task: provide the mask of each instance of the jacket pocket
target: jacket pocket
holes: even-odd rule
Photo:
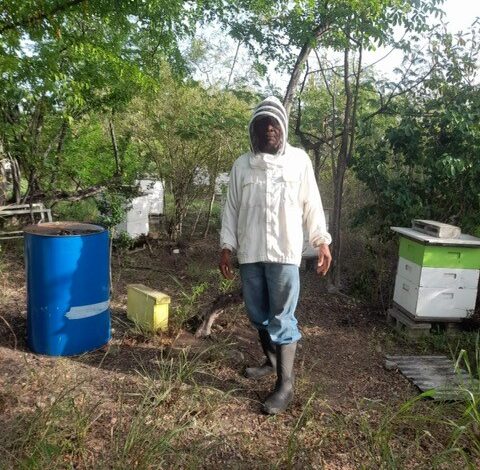
[[[298,208],[300,207],[299,200],[300,180],[299,176],[294,173],[287,172],[285,171],[280,179],[280,182],[282,186],[282,198],[286,206],[294,206]]]
[[[242,204],[249,207],[262,206],[262,208],[265,204],[265,183],[262,179],[257,176],[252,176],[250,175],[245,177],[242,183]]]

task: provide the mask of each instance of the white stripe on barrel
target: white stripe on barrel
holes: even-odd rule
[[[73,320],[77,320],[86,318],[101,314],[108,309],[109,305],[109,300],[105,300],[107,301],[81,306],[71,307],[69,311],[65,315],[68,319]]]

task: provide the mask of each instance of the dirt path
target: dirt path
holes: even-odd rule
[[[257,362],[261,356],[256,334],[249,325],[241,308],[229,311],[218,319],[210,339],[196,340],[188,330],[151,338],[140,335],[126,319],[126,284],[143,283],[173,295],[173,306],[187,296],[193,286],[206,281],[212,288],[198,302],[205,304],[216,295],[213,285],[218,281],[214,263],[216,252],[214,245],[205,243],[193,247],[184,255],[173,257],[166,248],[159,245],[134,255],[114,256],[112,313],[113,339],[108,347],[76,358],[56,358],[37,356],[27,350],[24,337],[26,316],[24,276],[21,257],[17,254],[4,255],[2,260],[0,316],[0,427],[7,431],[0,454],[0,467],[34,461],[52,468],[72,465],[78,468],[207,468],[220,465],[235,468],[378,468],[381,444],[369,438],[382,421],[382,414],[417,394],[415,389],[397,373],[383,369],[384,353],[395,352],[396,344],[382,317],[350,299],[324,293],[324,282],[313,273],[302,273],[302,293],[297,315],[303,335],[297,358],[297,388],[295,400],[289,412],[274,418],[260,414],[260,405],[272,386],[272,377],[253,384],[241,375],[245,364]],[[428,462],[431,454],[440,448],[435,438],[423,448],[406,443],[401,436],[386,445],[399,446],[402,461],[408,467],[413,462]],[[151,450],[153,436],[161,435],[163,445]],[[45,448],[34,443],[33,438],[45,443]],[[416,431],[407,427],[406,433],[414,436]],[[40,432],[38,428],[52,430],[52,434]]]

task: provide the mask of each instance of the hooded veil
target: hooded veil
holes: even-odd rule
[[[258,146],[258,140],[254,130],[254,122],[258,119],[265,117],[270,117],[274,119],[279,123],[281,131],[281,138],[282,144],[280,149],[276,155],[282,155],[284,154],[288,136],[288,120],[285,108],[277,98],[273,96],[269,96],[256,107],[249,125],[249,132],[251,149],[254,154],[259,153]]]

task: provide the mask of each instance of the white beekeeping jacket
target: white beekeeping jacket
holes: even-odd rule
[[[222,247],[237,251],[239,263],[274,262],[300,265],[303,245],[303,225],[305,226],[310,244],[315,247],[323,243],[330,244],[331,238],[326,228],[325,217],[319,192],[310,159],[303,149],[293,147],[286,143],[286,115],[282,105],[276,98],[269,97],[256,108],[250,127],[250,134],[252,139],[252,124],[255,118],[266,115],[272,116],[280,122],[284,137],[282,149],[275,155],[251,151],[243,155],[235,161],[231,171],[227,198],[223,214],[220,241]]]

